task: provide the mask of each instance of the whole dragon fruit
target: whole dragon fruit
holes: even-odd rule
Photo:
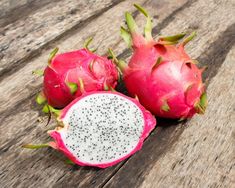
[[[51,59],[50,57],[49,63],[44,72],[43,92],[40,93],[37,98],[37,102],[42,105],[46,100],[49,105],[55,108],[62,108],[69,104],[73,100],[78,97],[82,95],[83,92],[97,91],[102,90],[107,90],[116,86],[118,78],[118,71],[113,62],[105,57],[98,56],[91,51],[86,48],[79,50],[65,53],[54,56],[58,49],[54,50],[51,54]]]
[[[123,79],[129,93],[133,96],[137,95],[140,101],[140,103],[157,116],[168,118],[181,118],[183,119],[192,117],[196,113],[204,113],[207,103],[207,101],[204,86],[201,75],[202,75],[203,69],[199,69],[196,65],[197,61],[190,58],[188,54],[184,51],[184,46],[195,36],[195,32],[179,43],[179,40],[185,37],[184,33],[178,35],[165,37],[160,37],[155,41],[152,37],[152,24],[151,19],[147,12],[141,7],[135,4],[134,6],[147,17],[147,22],[144,29],[145,37],[137,31],[137,26],[131,14],[127,12],[125,15],[128,29],[121,27],[121,35],[128,45],[133,48],[133,54],[128,65],[121,62],[117,64],[123,72]]]
[[[93,166],[101,168],[105,168],[116,164],[129,157],[137,151],[141,149],[144,140],[154,128],[156,124],[155,118],[144,107],[139,104],[138,100],[126,96],[117,92],[107,91],[97,91],[90,93],[86,93],[73,101],[61,111],[58,120],[61,127],[49,132],[49,135],[54,138],[55,142],[51,142],[47,144],[37,145],[26,145],[22,147],[33,149],[50,146],[63,152],[72,162],[82,166]]]

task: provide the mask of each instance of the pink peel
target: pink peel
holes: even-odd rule
[[[128,28],[131,33],[132,38],[133,54],[127,66],[123,71],[123,80],[130,95],[133,96],[137,95],[141,104],[158,117],[173,118],[191,118],[201,108],[195,107],[200,101],[201,96],[205,93],[202,81],[202,72],[205,70],[200,70],[196,65],[197,61],[193,60],[185,51],[184,46],[197,34],[194,32],[184,39],[185,33],[173,36],[165,37],[160,37],[157,41],[149,40],[138,34],[133,35],[133,30],[135,31],[137,27],[130,15],[126,20]],[[134,6],[148,18],[147,23],[149,25],[149,17],[147,12],[143,8],[138,5]],[[165,99],[168,103],[167,110],[161,110],[165,108],[164,103]],[[191,88],[186,88],[190,85],[194,86]],[[182,39],[181,43],[178,42]],[[152,35],[148,33],[150,37]]]
[[[44,72],[44,86],[43,91],[47,100],[48,104],[55,108],[62,108],[64,107],[77,97],[81,96],[83,92],[87,92],[104,90],[104,84],[113,88],[117,85],[118,73],[117,69],[111,60],[109,60],[105,57],[102,57],[95,54],[86,49],[82,49],[75,51],[69,52],[57,55],[51,59],[50,63]],[[76,92],[71,92],[70,88],[68,87],[68,83],[78,84],[78,88]],[[81,90],[80,85],[81,79],[84,85],[84,90]]]

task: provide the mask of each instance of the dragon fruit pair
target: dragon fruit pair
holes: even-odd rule
[[[204,113],[207,103],[205,91],[201,76],[203,70],[197,68],[196,64],[197,60],[192,60],[185,52],[184,47],[195,35],[195,33],[184,39],[185,34],[165,37],[159,37],[157,41],[153,40],[151,33],[152,27],[151,18],[143,8],[138,5],[134,6],[147,17],[147,23],[144,30],[145,38],[137,32],[137,26],[133,18],[130,13],[126,13],[126,21],[128,29],[121,27],[121,35],[127,43],[133,50],[133,54],[128,65],[122,61],[118,61],[113,54],[113,61],[96,55],[87,49],[80,50],[63,54],[53,57],[54,53],[50,59],[48,67],[44,70],[44,86],[42,94],[38,96],[37,100],[40,104],[46,101],[48,106],[53,110],[58,112],[59,127],[48,133],[55,141],[48,144],[38,145],[26,145],[25,148],[37,148],[50,146],[61,151],[73,162],[82,166],[93,166],[103,168],[111,166],[127,158],[141,148],[144,140],[154,128],[156,124],[156,120],[150,113],[160,117],[185,119],[191,117],[196,113]],[[118,69],[121,70],[123,80],[130,95],[137,98],[135,99],[126,96],[115,91],[100,91],[103,90],[109,90],[116,87],[118,76]],[[62,108],[66,107],[62,110],[57,110],[54,108]],[[117,69],[113,62],[117,65]]]

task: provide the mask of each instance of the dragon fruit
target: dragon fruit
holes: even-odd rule
[[[202,76],[203,69],[199,69],[196,65],[197,61],[190,58],[188,54],[185,52],[184,47],[190,40],[192,40],[196,33],[194,32],[189,36],[185,38],[185,32],[174,36],[160,37],[155,41],[152,37],[152,23],[151,18],[143,8],[135,4],[134,6],[148,18],[144,30],[145,37],[137,31],[139,29],[130,13],[126,12],[125,16],[128,29],[121,27],[121,35],[130,48],[132,46],[133,54],[128,65],[127,65],[122,62],[118,64],[123,74],[123,79],[129,94],[133,96],[137,95],[142,105],[147,109],[157,116],[167,118],[177,118],[184,119],[192,117],[196,113],[204,114],[207,103],[207,100],[204,85],[202,81]],[[179,42],[182,38],[183,40]]]
[[[40,93],[37,98],[37,102],[42,105],[46,100],[49,105],[55,108],[62,108],[69,104],[73,100],[78,97],[82,95],[83,92],[89,92],[93,91],[106,90],[111,88],[115,88],[118,78],[118,71],[113,62],[105,57],[98,56],[91,51],[86,48],[78,50],[57,55],[53,57],[57,51],[57,49],[51,53],[49,63],[44,72],[43,92]]]
[[[48,132],[49,134],[55,141],[48,144],[36,145],[26,145],[23,147],[32,149],[50,146],[61,151],[73,162],[81,166],[93,166],[101,168],[105,168],[116,164],[129,157],[137,151],[141,149],[144,140],[154,128],[156,124],[156,121],[149,111],[139,104],[138,100],[126,96],[118,92],[106,91],[98,91],[96,92],[86,93],[73,101],[61,111],[58,120],[62,126]]]

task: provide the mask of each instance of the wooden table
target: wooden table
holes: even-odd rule
[[[234,188],[235,184],[235,0],[135,0],[123,1],[113,0],[14,0],[0,0],[0,7],[0,106],[0,120],[0,187],[5,188],[14,187],[33,188],[44,187],[110,187],[127,188],[138,187],[169,188],[219,187]],[[160,33],[167,35],[174,34],[184,31],[197,30],[198,37],[187,46],[188,53],[194,58],[198,59],[201,67],[207,64],[208,68],[204,75],[209,98],[209,105],[204,116],[197,115],[193,118],[183,123],[167,120],[158,120],[158,125],[144,144],[143,149],[128,159],[115,166],[105,169],[98,169],[86,167],[70,166],[64,163],[65,157],[53,149],[30,150],[22,149],[21,145],[28,143],[41,143],[50,140],[46,132],[55,125],[45,126],[46,118],[35,102],[35,96],[42,87],[42,78],[31,75],[32,70],[41,69],[46,66],[49,52],[56,46],[60,47],[60,52],[81,48],[84,40],[90,36],[94,37],[93,47],[98,47],[98,54],[105,54],[108,47],[112,47],[115,52],[122,58],[127,59],[131,54],[119,35],[120,24],[124,24],[124,11],[133,12],[140,25],[145,23],[144,17],[137,12],[131,4],[136,3],[143,5],[154,18],[154,37]]]

